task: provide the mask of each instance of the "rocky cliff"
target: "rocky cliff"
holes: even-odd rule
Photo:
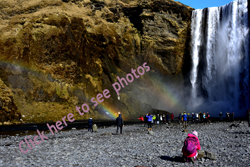
[[[125,118],[129,119],[152,111],[152,107],[157,109],[157,104],[151,104],[148,95],[149,91],[155,91],[156,84],[162,84],[164,80],[175,80],[179,83],[183,83],[183,76],[186,70],[185,62],[189,60],[189,50],[188,46],[190,35],[190,28],[192,8],[171,0],[133,1],[106,0],[102,1],[94,0],[56,0],[52,1],[46,0],[13,0],[0,2],[0,34],[0,65],[1,99],[0,112],[2,121],[22,119],[26,122],[33,122],[56,121],[69,113],[76,113],[76,105],[80,106],[86,102],[90,107],[90,112],[82,116],[75,114],[74,119],[86,119],[90,117],[97,119],[112,119],[112,114],[118,110],[122,112]],[[131,72],[131,68],[136,69],[146,61],[152,69],[120,90],[120,100],[118,100],[112,84],[117,81],[117,76],[124,77]],[[97,106],[91,104],[90,99],[105,89],[109,89],[111,97]],[[150,77],[158,78],[160,83],[152,81]]]

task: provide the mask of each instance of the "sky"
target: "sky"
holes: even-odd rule
[[[198,9],[202,9],[208,7],[216,7],[224,5],[229,3],[233,1],[234,0],[175,0],[178,1],[193,8]]]

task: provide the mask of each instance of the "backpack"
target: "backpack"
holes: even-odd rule
[[[196,139],[192,137],[188,137],[184,142],[183,150],[188,154],[192,154],[196,152],[197,148],[197,146],[196,148],[197,143]]]

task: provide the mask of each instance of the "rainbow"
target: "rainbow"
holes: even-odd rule
[[[118,110],[117,110],[113,107],[106,104],[98,104],[100,105],[100,109],[99,109],[102,113],[110,118],[110,119],[115,120],[118,116]]]
[[[179,99],[178,98],[178,90],[174,91],[176,90],[171,89],[168,85],[163,83],[156,75],[145,75],[143,78],[146,84],[149,85],[153,85],[149,87],[147,87],[147,92],[149,92],[154,96],[152,97],[157,97],[162,100],[160,101],[163,102],[164,102],[164,106],[167,108],[163,109],[170,112],[174,112],[170,110],[176,109],[181,112],[184,111],[185,108],[183,104],[181,104]]]

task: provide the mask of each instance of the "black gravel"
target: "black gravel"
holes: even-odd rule
[[[247,122],[242,122],[238,121],[236,122],[210,123],[206,125],[202,124],[192,124],[187,128],[189,132],[182,132],[182,126],[178,124],[164,125],[159,125],[153,126],[153,134],[148,134],[147,127],[138,124],[125,126],[124,131],[122,135],[115,135],[116,127],[112,126],[107,128],[99,128],[97,133],[91,133],[86,130],[77,130],[63,131],[53,135],[50,133],[44,135],[49,138],[25,154],[20,151],[19,147],[19,143],[23,140],[25,136],[10,136],[6,138],[2,138],[0,144],[0,166],[68,166],[94,166],[98,167],[103,166],[126,166],[130,167],[139,165],[144,166],[194,166],[192,163],[187,163],[181,162],[181,151],[185,137],[195,129],[198,133],[201,145],[201,149],[217,154],[217,160],[203,159],[195,162],[195,166],[219,166],[235,167],[239,166],[244,167],[250,166],[250,128],[247,127]],[[32,140],[35,137],[30,134]],[[229,127],[233,124],[237,126]]]

